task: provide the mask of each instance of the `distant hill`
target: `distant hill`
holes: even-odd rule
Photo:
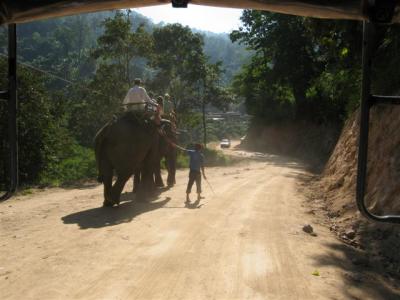
[[[222,61],[224,68],[226,72],[224,77],[225,83],[229,83],[233,76],[240,70],[242,65],[248,63],[253,52],[247,50],[244,46],[237,43],[232,43],[230,39],[228,34],[224,33],[216,33],[201,31],[193,30],[200,33],[204,36],[204,51],[209,58],[210,58],[210,62],[214,63],[218,61]]]
[[[225,72],[223,78],[225,84],[229,83],[234,75],[238,72],[243,64],[249,62],[252,52],[247,50],[244,46],[237,43],[232,43],[228,33],[217,33],[196,29],[192,29],[193,32],[201,34],[204,38],[204,51],[209,58],[211,63],[215,63],[218,61],[222,61]],[[142,23],[149,30],[157,26],[163,26],[167,23],[161,22],[156,24],[152,22],[152,20],[134,11],[131,13],[134,29]]]
[[[103,30],[102,22],[107,18],[114,15],[114,11],[107,11],[59,18],[18,25],[19,54],[21,59],[26,62],[33,62],[37,65],[45,67],[47,63],[41,59],[44,53],[50,53],[53,61],[61,60],[62,56],[71,52],[71,49],[63,49],[58,46],[59,39],[68,40],[74,51],[86,51],[95,45],[98,37],[102,34]],[[220,34],[193,29],[193,32],[200,33],[204,38],[204,51],[209,58],[210,62],[214,63],[218,61],[222,61],[225,72],[223,79],[223,84],[228,84],[236,73],[240,70],[241,66],[249,61],[252,52],[246,50],[244,46],[231,42],[227,33],[220,33]],[[148,31],[152,31],[154,27],[166,25],[163,23],[155,24],[148,18],[132,10],[129,14],[134,29],[143,24]],[[5,33],[5,27],[0,34],[0,51],[6,54]]]

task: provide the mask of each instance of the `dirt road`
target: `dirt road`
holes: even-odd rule
[[[131,184],[126,187],[120,208],[102,208],[102,187],[97,185],[73,189],[55,189],[19,197],[0,204],[0,299],[397,299],[400,294],[389,288],[373,268],[361,267],[351,261],[359,254],[337,241],[327,228],[319,224],[319,218],[310,213],[304,198],[298,191],[300,179],[307,175],[301,163],[283,157],[239,152],[235,154],[250,157],[248,161],[232,167],[206,169],[216,195],[204,184],[205,198],[199,203],[184,207],[187,170],[178,171],[176,187],[163,192],[151,203],[137,203],[130,192]],[[302,231],[303,224],[311,224],[318,236],[312,236]]]

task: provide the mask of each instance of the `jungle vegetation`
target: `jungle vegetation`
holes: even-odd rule
[[[95,177],[96,171],[92,148],[93,137],[98,129],[120,111],[120,104],[134,78],[141,76],[147,89],[156,95],[170,94],[176,107],[180,130],[201,130],[201,112],[204,105],[225,111],[242,103],[255,122],[266,124],[303,120],[320,124],[332,123],[339,127],[358,106],[359,100],[361,53],[361,22],[322,20],[249,10],[243,11],[241,27],[227,35],[195,31],[178,24],[154,24],[143,16],[128,10],[74,16],[18,25],[19,118],[20,162],[20,179],[22,183],[40,185],[57,184]],[[399,26],[381,26],[376,41],[376,63],[374,67],[374,91],[378,93],[396,93],[400,85]],[[6,28],[0,28],[0,88],[5,90],[7,69],[6,52],[7,39]],[[6,136],[6,105],[0,102],[0,137]],[[210,138],[222,138],[217,123],[209,123]],[[0,182],[5,182],[6,172],[5,159],[0,160]],[[231,128],[238,136],[243,134],[243,128],[234,124],[223,124],[224,128]],[[7,145],[3,141],[0,145],[1,158],[7,158]]]

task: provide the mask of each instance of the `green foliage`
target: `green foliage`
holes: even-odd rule
[[[203,104],[211,104],[215,107],[221,110],[226,111],[229,105],[235,101],[233,93],[228,89],[222,86],[221,82],[221,78],[224,71],[222,68],[222,63],[220,61],[214,64],[210,64],[206,65],[205,70],[205,74],[203,80],[203,90],[202,97],[204,100]]]
[[[252,60],[235,79],[233,86],[236,93],[246,98],[246,104],[249,113],[268,123],[296,119],[304,119],[319,122],[332,122],[343,121],[350,110],[354,109],[358,102],[360,78],[359,65],[359,43],[360,29],[357,22],[347,21],[324,21],[265,12],[245,10],[242,16],[243,26],[238,30],[232,32],[231,39],[245,44],[255,51]]]
[[[20,162],[20,180],[22,184],[59,184],[95,177],[95,167],[92,146],[94,135],[104,124],[121,111],[121,103],[134,78],[141,77],[145,79],[147,88],[159,94],[169,93],[181,113],[178,117],[179,127],[185,129],[200,128],[202,118],[198,111],[203,103],[211,103],[224,110],[234,99],[232,92],[226,86],[225,71],[219,60],[227,62],[222,52],[212,46],[217,44],[231,54],[244,56],[245,48],[236,44],[235,49],[229,47],[226,36],[218,44],[219,38],[192,32],[190,28],[176,24],[159,27],[132,11],[117,11],[67,17],[18,25],[18,60],[21,64],[18,69],[20,112],[19,118]],[[5,143],[0,143],[0,183],[4,182],[7,174],[4,173],[7,150]],[[0,107],[0,136],[6,136],[6,107],[2,101]],[[0,88],[6,88],[6,63],[3,59],[0,63]],[[0,51],[6,53],[6,27],[0,29]],[[179,155],[178,166],[187,167],[188,159],[186,155]],[[240,62],[229,66],[230,77],[239,68]],[[213,56],[210,60],[205,53],[204,38],[207,42],[207,52]]]
[[[206,148],[208,149],[204,149],[203,153],[205,158],[205,167],[222,166],[227,166],[233,162],[233,160],[227,156],[222,153],[221,151],[215,150]],[[189,168],[189,157],[186,153],[179,151],[178,153],[177,164],[177,168]]]
[[[145,57],[149,55],[153,40],[149,34],[144,30],[144,26],[139,26],[134,33],[130,30],[132,26],[131,21],[126,15],[121,12],[117,12],[114,17],[105,19],[103,23],[105,30],[103,34],[97,39],[97,46],[92,53],[92,57],[105,64],[114,65],[123,76],[123,78],[128,85],[131,85],[133,79],[131,74],[139,74],[143,72],[143,70],[137,70],[133,64],[133,60],[138,57]]]
[[[55,103],[51,102],[49,96],[44,87],[44,78],[36,73],[24,68],[18,68],[19,80],[18,90],[19,106],[18,126],[19,152],[20,162],[19,166],[20,172],[20,178],[22,182],[32,183],[37,181],[42,171],[47,169],[57,157],[64,144],[68,142],[68,133],[62,128],[63,124],[63,117],[56,118],[54,111],[56,108]],[[6,60],[0,60],[0,78],[6,79]],[[8,118],[2,117],[2,122],[0,126],[1,137],[6,137],[6,126],[5,122]],[[0,111],[0,115],[5,116],[6,110],[5,102],[1,102]],[[1,151],[5,156],[7,152],[5,145],[0,143]],[[6,88],[5,79],[0,84],[1,88]],[[0,167],[1,173],[4,169]]]
[[[358,107],[359,99],[359,94],[360,78],[359,74],[350,70],[341,70],[336,73],[324,72],[314,81],[307,92],[307,98],[310,103],[308,109],[313,116],[313,120],[319,123],[328,123],[333,120],[344,121],[346,117]],[[318,105],[312,105],[312,103],[318,103]]]
[[[204,150],[205,162],[205,166],[211,167],[214,166],[227,166],[232,163],[232,159],[225,155],[220,151],[212,149],[206,149]]]
[[[221,62],[224,70],[221,77],[221,82],[223,86],[229,85],[233,77],[240,69],[242,65],[249,63],[252,53],[251,51],[247,51],[246,48],[238,43],[232,43],[227,34],[219,34],[208,32],[198,32],[203,35],[204,43],[204,52],[208,57],[209,62],[212,64],[219,62]]]
[[[193,33],[189,27],[184,27],[179,24],[173,24],[158,28],[153,31],[154,47],[151,61],[151,65],[156,71],[155,77],[150,84],[153,90],[160,94],[167,92],[173,95],[172,100],[177,112],[184,112],[193,107],[199,106],[198,97],[196,97],[197,91],[198,81],[205,76],[206,58],[203,52],[203,40],[201,35]]]
[[[153,32],[154,44],[154,52],[152,60],[152,66],[158,69],[159,71],[154,80],[158,87],[163,91],[167,89],[170,80],[178,77],[183,82],[189,85],[194,83],[204,77],[206,59],[203,52],[203,39],[201,35],[193,33],[188,26],[185,27],[179,24],[171,24],[160,28],[156,28]]]
[[[121,103],[129,87],[120,76],[119,68],[115,65],[100,65],[94,78],[88,83],[76,86],[69,91],[69,97],[65,100],[70,103],[70,108],[71,113],[68,126],[70,130],[79,143],[87,147],[91,147],[93,139],[96,133],[104,124],[112,119],[113,115],[121,111]]]
[[[189,158],[187,154],[183,152],[179,151],[178,154],[177,158],[177,162],[176,167],[179,168],[188,168],[189,166]]]
[[[399,94],[400,80],[400,54],[400,24],[396,24],[392,26],[385,26],[379,27],[377,47],[374,64],[373,65],[373,78],[372,82],[373,86],[373,93],[386,95],[389,94]]]
[[[42,173],[39,182],[43,185],[56,185],[72,183],[72,182],[84,179],[92,179],[96,177],[97,173],[96,162],[93,150],[81,146],[77,144],[69,144],[65,154],[64,152],[65,158],[61,159],[58,163],[53,165]]]
[[[223,120],[207,120],[207,130],[208,142],[216,141],[220,141],[225,138],[232,139],[238,139],[246,135],[248,129],[249,123],[247,120],[233,119],[227,119]]]

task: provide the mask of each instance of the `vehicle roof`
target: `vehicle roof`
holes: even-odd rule
[[[76,14],[108,10],[141,7],[171,3],[169,0],[1,0],[0,5],[0,24],[31,22],[31,21]],[[367,19],[368,6],[369,0],[190,0],[191,4],[205,5],[222,7],[241,8],[257,9],[296,15],[322,18],[339,19],[347,19],[362,20]],[[394,13],[393,22],[400,22],[400,0],[392,0],[396,8]]]

